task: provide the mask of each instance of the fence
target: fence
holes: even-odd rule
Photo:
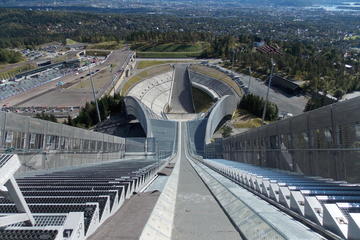
[[[0,150],[3,152],[11,152],[18,153],[23,166],[23,171],[32,170],[53,168],[54,167],[63,167],[122,158],[125,150],[125,139],[109,135],[90,131],[65,125],[18,115],[11,113],[0,112]]]
[[[333,178],[337,180],[346,180],[350,182],[360,182],[360,97],[331,105],[265,126],[247,131],[247,132],[224,139],[223,144],[223,158],[268,167],[294,171],[309,175],[316,175]],[[210,147],[207,147],[207,155],[212,155]]]

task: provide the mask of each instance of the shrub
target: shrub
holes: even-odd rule
[[[238,107],[240,109],[244,109],[248,111],[256,116],[261,118],[262,116],[263,111],[265,103],[265,100],[261,97],[252,94],[248,94],[243,97]],[[278,109],[277,105],[273,103],[268,101],[266,111],[265,120],[269,121],[273,121],[277,119],[278,115]]]

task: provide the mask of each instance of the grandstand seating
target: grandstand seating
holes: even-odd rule
[[[225,83],[217,79],[198,73],[191,71],[189,71],[191,81],[205,86],[215,91],[219,96],[220,97],[222,97],[226,95],[235,95],[236,97],[236,92],[229,86]]]
[[[70,73],[74,71],[73,70],[68,68],[64,68],[60,69],[56,68],[55,69],[51,69],[47,70],[46,71],[33,76],[28,76],[27,78],[17,82],[10,82],[6,84],[0,85],[0,100],[3,100],[16,95],[23,93],[27,91],[45,84],[49,82],[54,81],[65,75],[66,75]]]
[[[276,202],[290,211],[294,212],[300,216],[338,235],[347,239],[358,239],[360,231],[360,185],[349,184],[343,181],[336,181],[326,178],[305,176],[297,173],[259,167],[243,163],[217,159],[210,160],[205,160],[206,165],[230,178],[241,185],[270,201]]]
[[[83,239],[92,234],[97,228],[101,224],[110,216],[120,208],[126,198],[129,198],[134,192],[139,191],[142,186],[155,174],[158,164],[151,160],[136,161],[126,160],[70,169],[62,171],[51,172],[34,175],[30,175],[17,178],[18,185],[34,217],[36,223],[33,227],[26,226],[22,223],[9,225],[0,231],[0,239],[4,240],[17,239],[35,240],[42,239],[64,239],[63,236],[69,236],[65,239],[75,239],[75,235]],[[6,198],[0,197],[0,215],[16,213],[16,209],[14,204]]]

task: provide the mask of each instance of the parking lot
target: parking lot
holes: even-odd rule
[[[279,109],[279,113],[290,113],[294,115],[298,115],[302,113],[305,107],[308,100],[304,95],[290,95],[286,93],[279,89],[272,87],[269,92],[269,100],[277,105]],[[214,68],[225,73],[234,79],[237,83],[243,90],[245,94],[250,93],[261,97],[266,98],[267,86],[264,82],[259,79],[243,74],[232,71],[215,64],[207,64],[207,66]]]

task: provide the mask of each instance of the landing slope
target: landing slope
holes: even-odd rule
[[[191,89],[192,87],[187,67],[188,67],[188,64],[175,64],[174,67],[175,67],[174,80],[171,91],[170,108],[170,113],[195,113]]]

